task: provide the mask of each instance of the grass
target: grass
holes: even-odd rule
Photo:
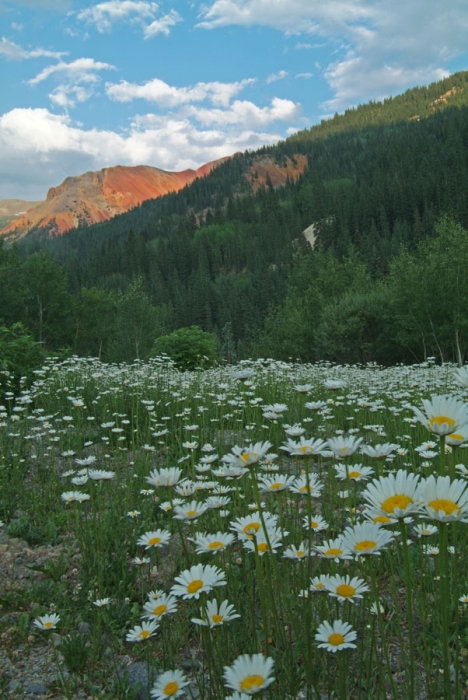
[[[327,555],[332,539],[341,547],[343,530],[365,520],[367,503],[362,495],[371,480],[402,470],[425,480],[430,474],[464,478],[464,444],[440,453],[439,440],[414,418],[413,408],[434,394],[466,400],[452,366],[421,365],[391,368],[288,364],[271,361],[246,362],[237,366],[182,374],[163,361],[106,366],[95,360],[73,358],[58,364],[51,361],[39,372],[31,390],[8,400],[0,410],[0,516],[9,535],[23,538],[31,545],[62,544],[63,556],[40,567],[44,577],[27,592],[0,591],[0,615],[21,609],[16,633],[9,641],[10,651],[27,638],[32,645],[50,644],[51,633],[62,637],[54,658],[62,672],[63,692],[70,698],[80,685],[99,697],[131,697],[124,681],[118,682],[123,656],[149,664],[158,674],[178,670],[197,683],[202,700],[223,700],[237,695],[226,684],[226,668],[234,669],[238,656],[260,654],[273,668],[239,669],[239,687],[272,700],[318,698],[326,692],[330,698],[463,698],[468,692],[464,670],[468,653],[468,623],[462,596],[468,571],[466,523],[439,523],[418,513],[381,527],[394,535],[376,556]],[[318,646],[317,632],[323,623],[346,623],[355,635],[351,648],[334,647],[336,654]],[[137,637],[149,596],[155,608],[169,594],[173,612],[156,616],[157,630],[145,639]],[[207,583],[207,592],[174,595],[176,580],[201,563],[196,580]],[[210,620],[208,602],[228,602],[239,617],[211,626],[192,622]],[[173,486],[149,484],[148,477],[173,466],[181,473]],[[324,440],[324,446],[294,455],[281,448],[300,439]],[[327,441],[338,436],[357,450],[341,461],[333,454]],[[40,631],[32,621],[53,612],[61,616],[56,630]],[[160,529],[167,534],[167,545],[143,547],[137,540]],[[363,586],[362,597],[332,594],[331,576],[338,585]],[[395,445],[385,459],[371,458],[362,449],[384,443]],[[175,518],[181,507],[194,501],[200,516]],[[236,537],[225,547],[216,544],[203,551],[202,544],[217,542],[229,533]],[[156,697],[175,697],[175,686],[169,683]],[[438,525],[433,535],[422,535],[415,526]],[[72,553],[78,553],[78,571],[68,577]],[[366,479],[348,476],[365,468],[374,469]],[[258,523],[253,530],[242,531],[248,516]],[[216,568],[217,583],[210,588],[210,566]],[[242,673],[258,685],[242,685]]]

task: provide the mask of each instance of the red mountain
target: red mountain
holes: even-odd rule
[[[177,192],[195,179],[206,175],[227,158],[223,158],[201,166],[198,170],[187,170],[180,172],[169,172],[148,166],[138,166],[134,167],[118,166],[103,169],[96,172],[88,172],[80,176],[66,178],[60,186],[51,188],[47,195],[47,199],[27,211],[0,230],[0,235],[9,240],[17,240],[23,237],[33,228],[46,229],[50,235],[61,235],[67,231],[80,225],[89,225],[104,221],[125,212],[146,200],[160,197],[170,192]]]

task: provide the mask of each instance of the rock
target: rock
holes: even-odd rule
[[[86,622],[82,621],[77,625],[77,630],[80,635],[89,635],[91,631],[91,625]]]
[[[20,682],[16,680],[12,680],[8,685],[8,690],[10,693],[14,693],[20,690],[21,690],[22,686]]]
[[[48,694],[48,689],[46,685],[45,684],[41,682],[36,682],[38,683],[32,683],[28,685],[25,689],[25,692],[28,693],[36,695]]]
[[[138,685],[140,686],[139,690],[135,697],[135,700],[147,700],[149,691],[153,684],[157,676],[157,670],[143,662],[135,662],[126,667],[118,673],[120,679],[127,675],[127,678],[129,687],[133,690]]]

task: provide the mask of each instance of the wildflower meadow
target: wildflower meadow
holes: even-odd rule
[[[15,640],[53,649],[62,697],[74,698],[80,688],[94,698],[132,698],[122,658],[145,663],[150,681],[145,693],[155,699],[246,700],[253,697],[271,700],[378,699],[458,700],[468,696],[468,381],[468,370],[433,363],[397,367],[288,364],[271,360],[246,361],[234,366],[187,372],[178,371],[166,357],[123,365],[105,365],[94,359],[72,358],[62,362],[48,360],[29,389],[6,394],[0,409],[0,516],[3,530],[12,537],[63,544],[61,560],[45,563],[42,577],[26,594],[0,588],[0,617],[19,610]],[[66,574],[72,554],[79,563],[71,579]]]

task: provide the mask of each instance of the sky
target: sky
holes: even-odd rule
[[[48,189],[61,183],[66,177],[115,165],[149,165],[173,172],[196,167],[220,157],[274,143],[349,108],[373,100],[381,100],[415,86],[428,84],[468,67],[468,0],[115,0],[0,0],[0,199],[45,200]]]

